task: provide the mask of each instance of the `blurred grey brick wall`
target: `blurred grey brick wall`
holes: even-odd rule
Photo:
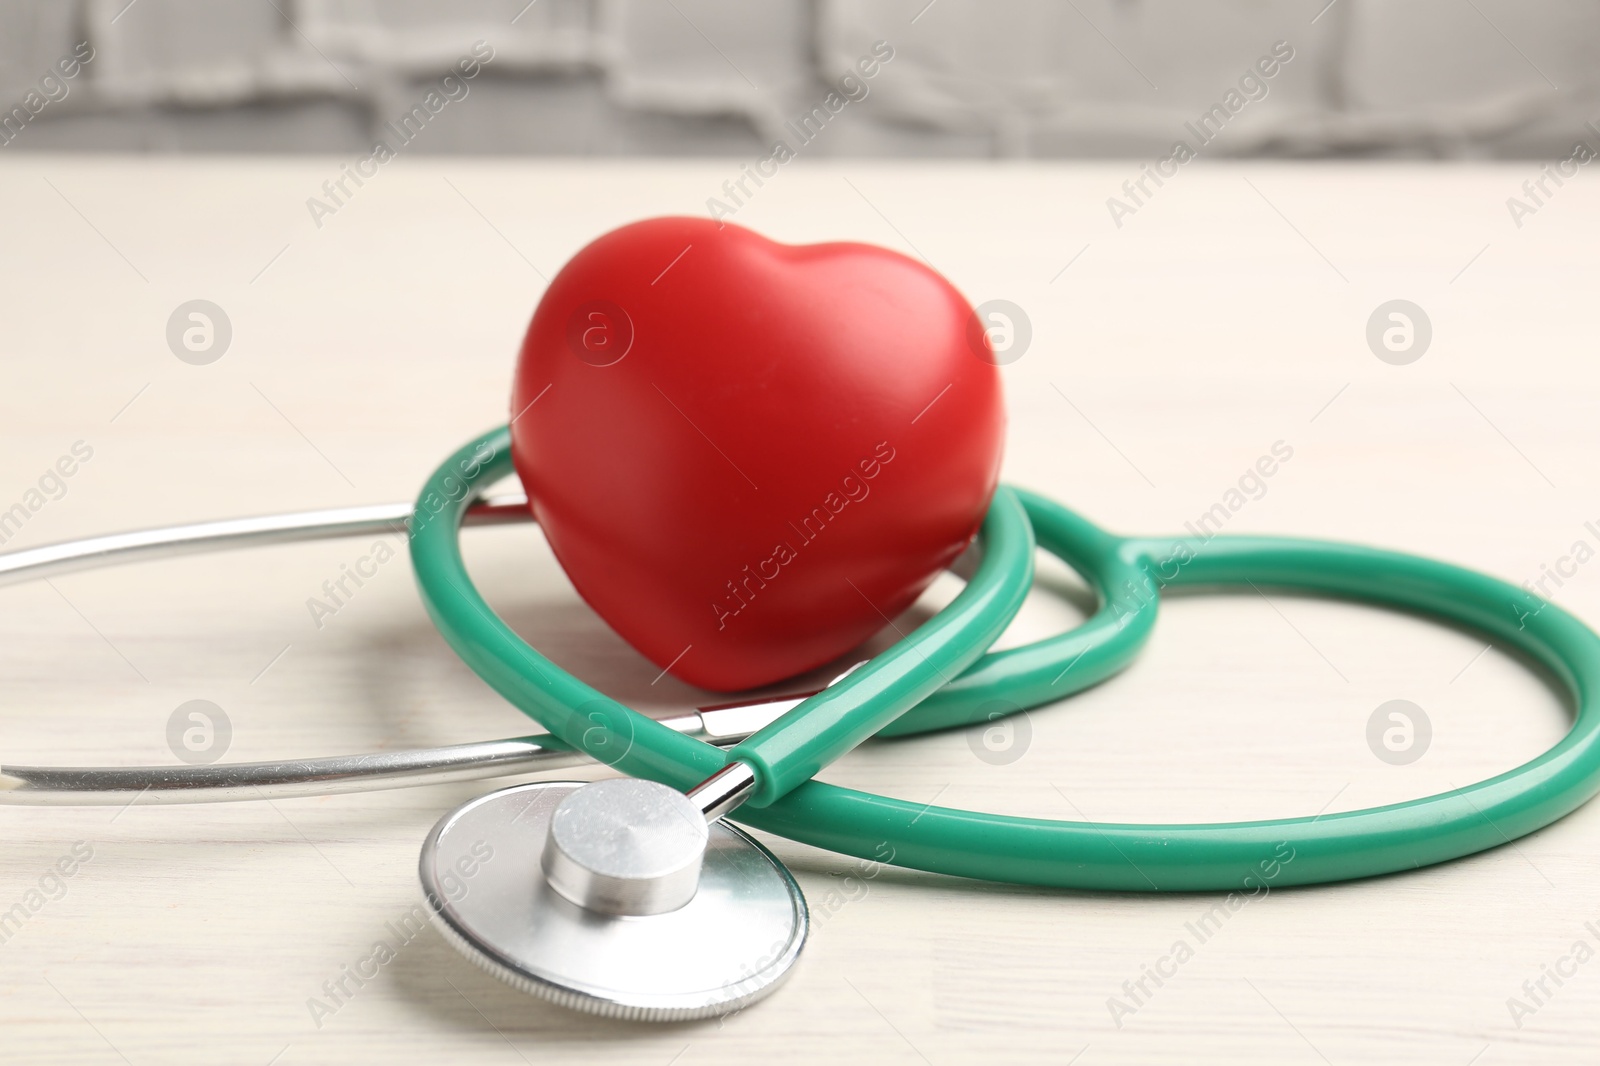
[[[1594,86],[1600,3],[1580,0],[932,0],[254,0],[0,0],[0,107],[13,118],[0,128],[3,149],[365,152],[384,125],[417,104],[478,40],[492,45],[494,58],[416,142],[416,151],[582,155],[762,155],[795,119],[823,106],[843,75],[855,71],[851,98],[806,151],[819,155],[1063,157],[1166,154],[1188,124],[1222,104],[1228,127],[1205,151],[1221,155],[1540,156],[1567,150],[1600,116]],[[59,89],[40,82],[84,40],[94,57]],[[1268,79],[1251,72],[1279,41],[1293,53]],[[857,67],[881,40],[894,54],[863,79]]]

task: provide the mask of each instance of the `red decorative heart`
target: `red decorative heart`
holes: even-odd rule
[[[980,524],[997,481],[1005,424],[998,373],[981,329],[976,350],[967,337],[973,309],[943,277],[919,262],[885,249],[850,242],[788,247],[735,225],[694,218],[660,218],[615,229],[578,252],[551,283],[534,315],[520,355],[511,407],[514,462],[551,547],[581,596],[626,640],[653,662],[689,683],[718,691],[768,684],[838,658],[903,611],[968,544]]]

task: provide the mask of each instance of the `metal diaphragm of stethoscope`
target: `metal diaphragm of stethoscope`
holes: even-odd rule
[[[728,819],[844,854],[957,876],[1034,885],[1125,891],[1228,891],[1267,875],[1279,887],[1364,877],[1436,863],[1509,842],[1566,815],[1600,791],[1600,637],[1569,613],[1503,581],[1441,562],[1353,545],[1278,537],[1132,538],[1109,534],[1043,496],[1001,487],[983,525],[978,565],[955,600],[901,642],[814,693],[654,719],[633,712],[553,665],[499,619],[474,588],[459,551],[458,526],[528,519],[526,499],[480,495],[511,469],[505,428],[462,448],[428,481],[419,502],[242,519],[105,536],[0,555],[0,582],[152,557],[407,529],[422,600],[449,644],[489,684],[549,733],[435,749],[254,764],[109,768],[0,767],[0,804],[200,802],[338,793],[512,775],[598,758],[627,776],[589,783],[529,782],[484,795],[442,818],[423,844],[419,871],[425,895],[443,935],[482,967],[517,986],[573,1008],[634,1020],[688,1019],[728,1013],[771,993],[792,970],[807,937],[807,905],[796,881],[773,855]],[[1416,612],[1471,628],[1543,665],[1570,694],[1574,726],[1552,749],[1507,773],[1448,792],[1368,810],[1252,822],[1148,825],[1048,821],[920,805],[816,782],[815,772],[865,740],[959,727],[1062,699],[1122,670],[1152,632],[1163,588],[1234,586],[1299,590]],[[1087,579],[1100,604],[1077,629],[1023,647],[989,651],[1030,590],[1035,547],[1055,553]]]

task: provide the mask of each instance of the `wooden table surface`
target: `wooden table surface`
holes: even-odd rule
[[[345,998],[326,993],[417,900],[416,847],[436,819],[487,784],[211,806],[0,810],[0,1054],[14,1063],[627,1062],[875,1061],[1592,1063],[1600,1053],[1600,805],[1508,847],[1399,877],[1269,893],[1201,942],[1189,930],[1217,899],[1036,891],[888,869],[864,881],[851,861],[776,839],[816,911],[812,939],[792,981],[769,1001],[723,1021],[655,1027],[601,1021],[531,1000],[472,967],[429,929]],[[976,303],[1003,298],[1024,309],[1033,339],[1003,371],[1011,414],[1006,479],[1054,494],[1114,530],[1174,533],[1222,501],[1275,445],[1293,455],[1246,489],[1225,528],[1352,539],[1425,553],[1544,587],[1576,614],[1600,621],[1599,370],[1593,334],[1600,189],[1580,175],[1515,222],[1506,204],[1537,166],[1193,165],[1114,223],[1106,203],[1139,166],[798,165],[770,180],[734,218],[782,240],[865,239],[926,257]],[[8,156],[1,165],[0,509],[25,508],[8,549],[129,527],[409,497],[442,454],[505,416],[513,353],[547,278],[591,236],[643,215],[702,212],[737,164],[397,160],[316,226],[304,202],[341,173],[338,159],[165,160]],[[966,732],[865,747],[824,772],[827,780],[941,805],[1073,819],[1170,821],[1260,818],[1348,810],[1430,794],[1511,768],[1557,740],[1570,712],[1541,678],[1471,634],[1354,606],[1249,593],[1173,599],[1139,663],[1102,688],[1027,716],[999,757]],[[319,626],[306,602],[374,546],[365,538],[154,563],[13,586],[0,619],[5,763],[172,763],[168,724],[188,700],[211,700],[227,719],[227,759],[250,760],[451,743],[528,732],[528,723],[462,667],[425,620],[402,553]],[[498,609],[561,664],[638,707],[663,711],[701,699],[633,654],[579,602],[531,525],[473,534],[468,557]],[[1424,309],[1432,343],[1405,366],[1380,360],[1366,341],[1369,316],[1395,298]],[[204,366],[179,360],[166,339],[169,316],[195,298],[224,310],[232,341]],[[1432,730],[1422,757],[1397,766],[1368,746],[1368,719],[1396,698],[1420,706]],[[1074,623],[1085,599],[1065,569],[1045,565],[1045,582],[1005,640],[1024,641]],[[1127,991],[1182,939],[1193,949],[1163,984]]]

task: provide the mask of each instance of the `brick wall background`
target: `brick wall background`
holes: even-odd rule
[[[477,39],[493,46],[494,60],[416,141],[415,151],[576,155],[763,155],[793,119],[824,105],[831,85],[883,40],[895,53],[806,149],[818,155],[985,157],[1153,156],[1166,153],[1189,123],[1219,103],[1278,41],[1288,42],[1294,57],[1236,111],[1207,151],[1216,155],[1565,156],[1600,115],[1594,85],[1600,4],[1585,0],[1093,0],[221,0],[0,0],[0,107],[13,116],[3,130],[4,149],[366,152],[385,123],[415,106]],[[85,39],[95,56],[54,101],[40,91],[41,78]]]

